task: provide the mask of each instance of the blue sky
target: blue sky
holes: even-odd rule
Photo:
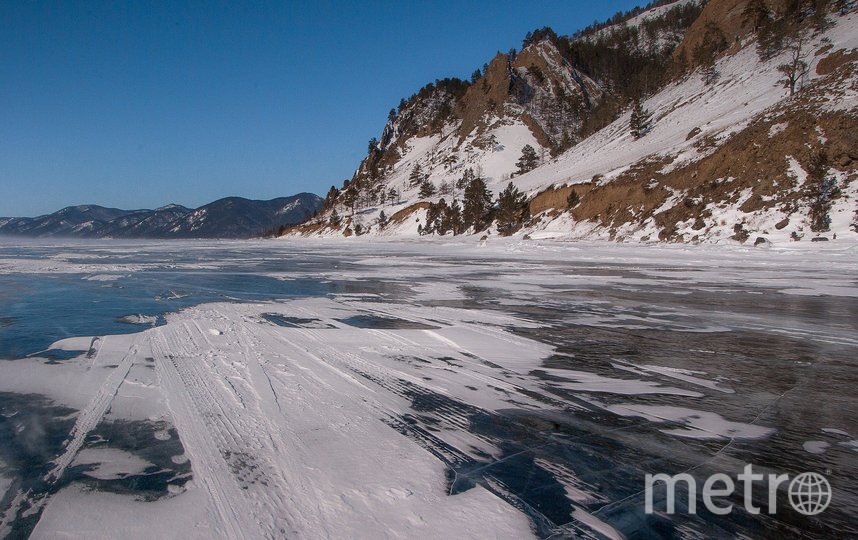
[[[547,24],[563,35],[637,4],[633,1],[588,2],[547,0],[538,2],[475,1],[383,2],[68,2],[8,1],[0,5],[0,216],[39,215],[68,205],[90,203],[125,208],[151,208],[174,202],[194,207],[228,195],[265,199],[309,190],[320,194],[349,177],[365,153],[368,139],[379,135],[390,108],[428,82],[451,75],[466,78],[499,50],[519,47],[525,32]]]

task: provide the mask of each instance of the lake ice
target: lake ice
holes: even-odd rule
[[[481,248],[472,238],[415,243],[333,241],[70,243],[0,244],[0,535],[16,537],[230,538],[533,537],[714,537],[853,536],[858,534],[858,401],[853,397],[858,377],[858,249],[847,247],[760,249],[718,246],[639,246],[494,239]],[[677,516],[643,514],[644,474],[689,472],[702,479],[716,471],[736,475],[747,462],[768,473],[823,472],[835,493],[823,520],[792,513]]]

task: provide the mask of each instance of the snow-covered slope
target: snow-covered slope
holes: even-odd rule
[[[552,159],[550,140],[521,105],[511,103],[484,118],[467,134],[456,115],[438,130],[412,136],[400,135],[395,142],[396,158],[375,172],[384,192],[394,189],[398,197],[356,204],[355,209],[333,204],[346,219],[340,228],[325,226],[326,215],[296,234],[349,235],[357,224],[365,234],[387,236],[417,235],[417,227],[425,218],[425,204],[415,205],[418,201],[461,200],[464,192],[454,186],[468,168],[478,173],[496,196],[510,181],[531,198],[531,210],[537,218],[523,227],[519,234],[575,238],[607,238],[624,240],[725,241],[732,238],[768,241],[787,241],[810,234],[807,217],[809,204],[805,179],[813,153],[825,152],[831,162],[827,173],[837,179],[841,193],[832,201],[830,238],[851,236],[856,192],[854,150],[850,151],[850,132],[858,131],[856,119],[855,63],[858,45],[858,13],[831,13],[831,26],[822,33],[807,29],[801,52],[809,67],[796,95],[790,98],[780,67],[791,59],[789,48],[767,61],[759,59],[753,34],[748,34],[715,60],[715,80],[707,82],[700,67],[678,78],[642,102],[653,115],[653,128],[638,141],[629,133],[630,108],[618,115],[616,120]],[[574,81],[579,74],[558,59],[550,41],[530,46],[519,54],[538,56]],[[525,144],[537,149],[541,164],[531,172],[516,176],[516,163]],[[409,179],[416,167],[440,191],[432,197],[420,199],[420,186]],[[605,91],[589,77],[578,88],[595,100]],[[566,194],[574,188],[581,197],[581,204],[570,212],[565,206]],[[639,23],[683,2],[657,7],[634,18]],[[397,218],[385,228],[376,225],[381,212]],[[510,70],[525,77],[528,70],[522,66]],[[704,194],[707,183],[719,186]]]

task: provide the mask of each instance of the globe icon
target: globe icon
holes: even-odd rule
[[[821,513],[827,508],[831,501],[832,494],[831,487],[827,479],[823,476],[814,472],[804,472],[795,477],[790,483],[788,489],[789,501],[793,508],[800,513],[810,517]]]

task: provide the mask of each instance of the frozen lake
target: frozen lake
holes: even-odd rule
[[[493,240],[481,247],[473,239],[416,243],[321,241],[0,244],[0,536],[23,537],[355,537],[557,538],[848,537],[858,535],[858,248],[804,245],[782,250],[711,246],[638,246]],[[831,506],[820,516],[806,517],[790,507],[786,483],[777,491],[777,513],[753,515],[742,509],[741,489],[725,501],[735,504],[730,515],[644,513],[644,475],[689,473],[701,483],[714,472],[736,476],[747,463],[765,474],[824,473],[833,489]],[[767,509],[768,497],[763,485],[752,491],[755,504]]]

